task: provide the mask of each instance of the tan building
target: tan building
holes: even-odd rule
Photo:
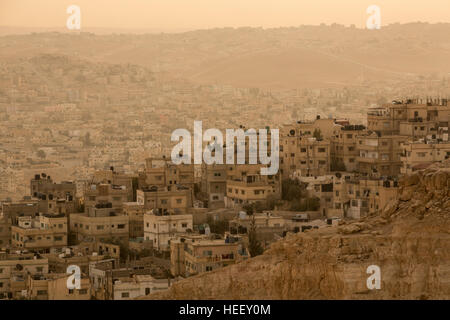
[[[207,202],[207,207],[212,209],[221,208],[225,206],[224,198],[226,195],[227,173],[230,166],[225,164],[216,164],[208,165],[203,163],[201,167],[202,168],[201,179],[201,189],[202,199]]]
[[[144,236],[144,223],[143,219],[145,210],[144,205],[137,202],[125,202],[123,205],[123,214],[128,216],[129,220],[129,235],[130,239],[143,238]]]
[[[163,291],[168,289],[170,285],[170,280],[165,278],[157,279],[150,275],[135,275],[131,277],[121,277],[114,281],[113,288],[113,292],[114,300],[129,300],[148,295],[155,292]]]
[[[166,187],[170,185],[181,185],[187,187],[192,191],[194,188],[194,165],[181,164],[179,165],[173,164],[169,159],[163,158],[148,158],[146,161],[146,167],[144,173],[139,176],[139,188],[143,188],[155,186],[158,187]]]
[[[400,169],[402,165],[400,157],[402,153],[401,145],[409,138],[405,136],[392,135],[388,136],[380,136],[376,133],[372,132],[357,137],[358,141],[358,145],[359,155],[357,159],[358,163],[359,172],[365,175],[374,176],[396,176],[400,173]]]
[[[89,264],[98,262],[107,259],[114,259],[118,265],[120,257],[120,246],[112,244],[94,241],[92,242],[83,242],[78,245],[59,249],[61,250],[54,249],[53,248],[49,254],[43,254],[42,256],[48,259],[49,271],[53,273],[65,273],[67,269],[71,264],[80,267],[82,273],[88,274],[89,270]]]
[[[408,99],[404,101],[395,101],[377,108],[371,108],[368,112],[367,118],[369,130],[377,132],[382,136],[389,135],[407,135],[413,139],[435,134],[439,128],[448,127],[450,110],[447,99]]]
[[[27,290],[27,298],[31,300],[91,300],[91,287],[89,277],[81,277],[80,285],[80,289],[68,289],[67,285],[68,275],[63,273],[57,274],[51,274],[35,275],[28,277]]]
[[[281,175],[279,171],[276,175],[261,175],[260,170],[263,165],[257,164],[244,164],[240,165],[229,166],[227,177],[227,190],[225,202],[227,207],[241,206],[245,204],[264,201],[271,197],[278,199],[281,197]]]
[[[394,180],[388,180],[365,178],[366,179],[351,180],[347,181],[347,186],[349,201],[349,206],[345,215],[345,217],[359,219],[366,216],[371,213],[381,210],[392,200],[397,199],[398,193],[398,182]]]
[[[331,152],[331,161],[330,170],[335,171],[356,172],[358,169],[358,163],[357,159],[359,155],[358,141],[357,137],[365,132],[365,127],[361,125],[345,125],[340,128],[337,132],[335,136],[332,137]]]
[[[39,203],[37,199],[29,199],[25,199],[20,201],[10,202],[2,202],[2,215],[7,219],[11,219],[12,225],[17,225],[18,221],[18,217],[27,216],[31,217],[35,217],[39,215]]]
[[[0,249],[3,248],[9,247],[11,244],[11,225],[10,220],[5,217],[0,215]]]
[[[98,170],[94,172],[93,179],[92,183],[104,183],[111,184],[117,186],[125,186],[127,193],[127,197],[123,200],[130,202],[134,201],[134,196],[135,188],[137,188],[138,175],[133,175],[115,171],[113,166],[108,170]]]
[[[190,214],[184,214],[174,215],[168,214],[164,215],[157,213],[156,214],[148,212],[149,213],[144,214],[144,236],[145,240],[153,241],[153,246],[158,250],[168,250],[169,248],[170,240],[178,235],[184,234],[189,230],[193,231],[193,216]]]
[[[413,171],[421,169],[425,166],[429,165],[436,162],[440,162],[450,158],[450,141],[438,143],[435,141],[426,142],[422,141],[418,141],[414,142],[408,142],[404,143],[402,147],[403,151],[401,158],[402,163],[401,174],[411,174]]]
[[[51,178],[44,173],[40,175],[35,175],[35,178],[30,181],[30,191],[32,196],[38,200],[39,206],[39,212],[47,214],[66,214],[76,212],[77,204],[76,197],[76,184],[71,181],[64,181],[60,183],[55,183]]]
[[[154,186],[149,188],[141,189],[137,190],[136,195],[138,205],[143,205],[145,210],[159,210],[162,212],[169,212],[177,214],[185,214],[189,208],[192,208],[193,204],[193,200],[192,189],[179,185],[171,185],[164,187],[158,187]]]
[[[87,212],[78,214],[71,214],[70,219],[70,243],[79,243],[85,240],[104,242],[115,240],[127,245],[129,237],[129,217],[111,208],[101,208],[91,207],[87,208]]]
[[[43,274],[48,273],[48,260],[31,253],[8,253],[4,252],[0,252],[0,299],[5,299],[9,298],[18,299],[26,299],[27,293],[27,288],[26,283],[28,275]]]
[[[63,215],[56,216],[43,214],[36,218],[26,217],[22,217],[18,218],[18,226],[11,226],[11,247],[32,250],[44,253],[49,251],[52,248],[60,248],[67,246],[68,236],[68,227],[67,218]]]
[[[84,195],[84,200],[85,208],[94,207],[92,206],[110,204],[112,208],[118,211],[122,210],[123,203],[128,201],[128,191],[126,185],[115,185],[107,183],[97,183],[99,184],[92,183],[87,186]]]
[[[248,253],[239,243],[230,241],[229,239],[220,239],[216,240],[206,239],[191,239],[181,238],[176,240],[173,244],[171,242],[172,253],[180,255],[174,257],[173,261],[179,264],[184,264],[185,271],[180,270],[181,275],[188,276],[215,270],[235,263],[243,260],[248,257]],[[180,250],[175,249],[179,246]],[[173,270],[178,269],[174,266]]]
[[[297,122],[296,124],[284,125],[280,132],[280,166],[282,175],[284,179],[288,179],[293,172],[299,172],[304,176],[327,174],[330,170],[331,162],[331,139],[336,136],[341,126],[335,123],[335,119],[321,119],[318,117],[315,121],[309,122]]]

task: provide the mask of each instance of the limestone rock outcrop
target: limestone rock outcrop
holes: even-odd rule
[[[289,234],[283,239],[275,243],[262,255],[232,266],[186,279],[175,283],[169,291],[148,295],[145,299],[450,299],[450,161],[417,172],[401,180],[398,200],[392,201],[380,212],[356,222],[344,222],[336,227],[327,227],[305,233]],[[370,290],[367,286],[367,268],[371,265],[378,265],[381,271],[381,288]]]

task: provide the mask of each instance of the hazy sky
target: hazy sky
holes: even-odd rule
[[[364,27],[368,16],[366,10],[369,5],[376,4],[381,8],[382,25],[397,22],[403,23],[420,21],[433,23],[438,22],[450,22],[450,0],[302,0],[68,0],[0,0],[0,26],[49,27],[65,27],[68,16],[66,10],[69,5],[74,4],[81,7],[81,27],[131,28],[136,29],[198,29],[218,27],[232,27],[247,26],[260,27],[297,26],[304,24],[337,23],[348,25],[353,24],[359,27]]]

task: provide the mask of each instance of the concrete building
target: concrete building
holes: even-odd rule
[[[27,298],[31,300],[91,300],[91,286],[89,278],[82,275],[80,282],[80,289],[70,289],[67,287],[68,275],[64,273],[52,273],[48,274],[39,274],[28,277],[27,288]]]
[[[192,191],[193,190],[181,185],[171,185],[164,187],[158,187],[154,186],[149,188],[140,189],[136,191],[137,203],[144,206],[144,210],[160,210],[164,212],[171,212],[177,214],[185,214],[189,208],[193,208],[193,198]]]
[[[401,172],[403,174],[411,174],[413,171],[421,169],[425,166],[427,166],[434,163],[443,161],[450,158],[450,141],[443,142],[439,143],[436,140],[432,141],[426,141],[422,139],[422,141],[409,142],[405,142],[402,147],[403,152],[401,158],[402,163]]]
[[[153,246],[158,250],[168,250],[170,245],[170,239],[178,235],[186,233],[189,230],[193,231],[193,216],[190,214],[181,214],[177,215],[154,213],[149,212],[144,215],[144,236],[145,240],[153,241]]]
[[[237,241],[233,241],[233,236],[226,239],[221,239],[191,238],[181,237],[171,242],[171,259],[172,263],[171,268],[172,272],[177,275],[188,276],[215,270],[243,260],[249,257],[247,250]]]
[[[242,165],[237,165],[229,166],[227,177],[227,190],[225,202],[227,207],[239,207],[245,204],[265,201],[271,197],[278,200],[281,196],[281,175],[279,172],[275,175],[260,175],[261,164],[244,164]]]
[[[7,253],[3,250],[0,254],[0,299],[25,299],[27,295],[27,278],[29,275],[44,274],[48,273],[48,260],[32,253],[25,253],[21,251],[14,253]]]
[[[216,164],[208,165],[203,162],[201,169],[202,169],[201,178],[201,192],[202,198],[206,203],[208,208],[215,209],[219,208],[223,208],[225,205],[224,197],[226,196],[227,174],[229,169],[229,165],[223,164]]]
[[[156,292],[169,289],[170,284],[170,280],[165,278],[157,279],[150,275],[135,275],[131,277],[122,277],[114,281],[113,288],[113,292],[114,300],[129,300],[144,296]]]
[[[331,160],[330,171],[337,171],[356,172],[358,169],[358,163],[357,159],[359,155],[358,142],[357,136],[362,135],[365,131],[365,127],[361,125],[346,125],[341,127],[338,131],[335,136],[332,137],[331,152]]]
[[[43,253],[48,252],[52,248],[60,248],[67,246],[68,236],[68,227],[67,218],[63,215],[56,216],[52,215],[43,214],[36,218],[26,217],[18,217],[18,226],[11,226],[11,245],[13,248],[28,249]]]
[[[70,233],[69,238],[71,243],[79,243],[82,241],[87,240],[103,242],[115,240],[127,245],[129,237],[129,217],[120,212],[118,212],[111,208],[111,204],[99,205],[99,204],[95,207],[89,207],[85,213],[73,214],[70,217]]]
[[[143,238],[144,236],[144,218],[143,220],[145,210],[144,205],[137,202],[125,202],[123,205],[123,214],[129,217],[129,235],[130,239]]]

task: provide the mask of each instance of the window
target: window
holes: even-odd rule
[[[162,199],[161,202],[161,204],[167,204],[167,200],[166,199]]]
[[[46,295],[47,294],[47,290],[38,290],[37,293],[37,295]]]
[[[79,294],[83,294],[81,295],[87,294],[87,289],[80,289],[79,292]]]
[[[323,153],[325,152],[325,148],[318,148],[318,152]]]
[[[176,199],[177,204],[181,204],[182,203],[182,199]]]
[[[102,225],[97,225],[97,230],[103,230],[104,228],[104,226]]]
[[[120,229],[124,229],[125,228],[125,224],[118,224],[117,228]]]
[[[122,298],[129,298],[129,292],[122,292],[121,295]]]
[[[187,228],[187,223],[182,223],[182,227],[185,228]]]
[[[347,138],[351,139],[353,136],[352,134],[347,134]]]
[[[62,241],[63,239],[63,237],[61,236],[54,236],[54,241]]]
[[[306,152],[306,148],[301,148],[301,152],[304,152],[302,153]]]
[[[74,293],[74,289],[69,289],[68,292],[69,294],[73,294]]]

